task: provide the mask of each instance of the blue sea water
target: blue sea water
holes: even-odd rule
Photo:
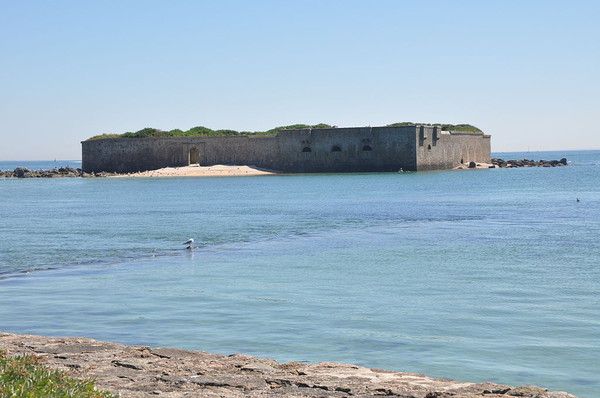
[[[492,381],[514,385],[536,384],[586,397],[600,396],[600,151],[493,154],[504,159],[569,159],[569,167],[474,170],[417,173],[339,174],[212,178],[108,179],[0,179],[0,332],[87,337],[130,344],[185,348],[228,354],[238,352],[285,361],[335,361],[468,381]],[[188,252],[181,243],[194,236],[200,247]],[[0,161],[0,169],[28,166],[27,162],[12,166]]]
[[[0,171],[13,170],[18,167],[26,167],[31,170],[47,170],[55,168],[65,167],[70,166],[74,168],[81,168],[81,160],[58,160],[36,161],[4,161],[0,160]]]

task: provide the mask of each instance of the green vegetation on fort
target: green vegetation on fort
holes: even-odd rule
[[[209,136],[247,135],[275,135],[279,130],[288,129],[323,128],[331,128],[331,125],[321,124],[314,125],[298,124],[277,127],[266,131],[258,131],[254,132],[244,131],[240,132],[235,130],[225,129],[219,130],[215,130],[202,126],[194,127],[186,131],[178,129],[167,131],[151,128],[145,128],[136,132],[128,132],[121,134],[104,134],[95,136],[88,139],[88,141],[97,139],[114,138],[135,138],[158,137],[186,137]]]
[[[128,132],[121,134],[104,134],[91,137],[88,141],[99,139],[116,138],[135,138],[158,137],[186,137],[209,136],[251,135],[276,135],[280,130],[291,129],[305,129],[310,128],[314,129],[321,128],[331,128],[336,127],[323,123],[314,125],[298,124],[285,126],[281,126],[265,131],[255,131],[255,132],[230,130],[228,129],[215,130],[202,126],[197,126],[185,131],[178,129],[167,131],[148,127],[135,132]],[[481,130],[469,124],[459,124],[455,125],[449,124],[436,124],[422,123],[400,122],[387,125],[389,127],[398,127],[415,125],[440,126],[443,130],[481,132]]]
[[[469,124],[457,124],[455,125],[451,124],[429,123],[424,123],[402,122],[394,123],[387,126],[394,127],[398,127],[415,125],[430,126],[441,126],[442,130],[449,131],[474,132],[483,132],[478,128]]]
[[[64,372],[51,369],[41,363],[41,358],[33,356],[26,356],[8,357],[5,352],[0,351],[0,397],[61,398],[111,398],[115,396],[107,392],[96,390],[92,381],[75,379],[67,376]]]

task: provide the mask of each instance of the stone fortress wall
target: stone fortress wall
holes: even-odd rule
[[[283,130],[274,135],[203,136],[197,137],[115,138],[82,141],[82,169],[86,172],[110,172],[125,173],[157,169],[165,167],[179,167],[197,163],[203,166],[219,164],[238,165],[251,165],[261,168],[293,173],[334,172],[380,172],[438,170],[450,169],[467,162],[490,163],[490,136],[480,133],[442,131],[440,127],[430,126],[403,126],[399,127],[363,127]]]

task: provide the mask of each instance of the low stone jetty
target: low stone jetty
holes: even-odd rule
[[[495,167],[506,168],[529,167],[554,167],[565,166],[569,163],[566,158],[562,158],[559,160],[540,160],[538,161],[526,159],[518,160],[505,160],[498,158],[492,158],[491,162]]]
[[[82,338],[59,338],[0,333],[0,349],[11,355],[35,355],[41,357],[46,365],[66,372],[73,377],[95,379],[97,389],[109,391],[123,398],[137,398],[153,396],[175,398],[183,397],[238,398],[244,397],[279,398],[306,397],[361,398],[382,396],[401,398],[504,398],[519,397],[542,398],[578,398],[565,392],[550,392],[545,388],[529,385],[516,387],[488,382],[484,383],[462,382],[444,379],[438,379],[415,373],[404,373],[338,363],[307,364],[294,362],[280,363],[271,359],[262,359],[240,354],[226,356],[199,351],[189,351],[171,348],[155,348],[144,346],[131,346]]]
[[[70,166],[56,168],[45,170],[31,170],[25,167],[18,167],[13,170],[0,171],[0,178],[51,178],[74,177],[82,177],[86,178],[93,177],[104,177],[113,176],[114,173],[84,173],[81,168],[74,168]]]

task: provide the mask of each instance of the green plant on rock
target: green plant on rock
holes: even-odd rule
[[[82,380],[69,377],[63,372],[51,369],[43,364],[41,358],[36,356],[21,356],[9,357],[6,352],[0,351],[0,398],[81,398],[117,398],[109,392],[96,390],[93,382],[89,380]]]

